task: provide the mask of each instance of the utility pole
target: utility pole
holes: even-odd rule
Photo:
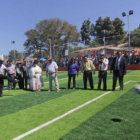
[[[104,47],[106,45],[105,38],[105,28],[104,30],[104,37],[103,39],[104,43]]]

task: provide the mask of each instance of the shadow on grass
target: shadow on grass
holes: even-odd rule
[[[116,122],[122,122],[122,120],[118,118],[112,118],[111,121]]]

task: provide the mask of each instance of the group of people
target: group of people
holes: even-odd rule
[[[112,90],[114,91],[116,87],[117,79],[119,79],[120,90],[122,91],[123,89],[123,78],[126,73],[126,60],[124,56],[123,57],[122,52],[117,52],[115,56],[112,60],[110,68],[110,69],[111,74],[113,71],[113,81]],[[93,77],[92,74],[94,70],[95,72],[95,67],[92,61],[90,60],[88,60],[88,56],[84,56],[83,59],[81,66],[81,71],[83,74],[83,78],[84,88],[86,91],[87,87],[87,79],[89,80],[89,84],[91,89],[94,89]],[[101,90],[101,84],[103,80],[103,90],[107,90],[107,73],[109,61],[105,56],[106,55],[100,55],[99,63],[98,82],[98,90]],[[79,69],[77,64],[73,59],[75,58],[72,58],[68,66],[68,75],[69,73],[68,82],[68,88],[70,88],[70,85],[71,77],[73,77],[73,87],[75,90],[76,84],[75,86],[76,81],[75,83],[76,72],[78,72],[78,68]]]
[[[40,91],[40,89],[44,84],[42,76],[42,68],[38,66],[38,62],[36,59],[33,63],[28,61],[28,63],[25,59],[23,62],[24,63],[18,62],[15,66],[12,62],[12,60],[8,60],[7,63],[7,65],[4,65],[2,60],[0,60],[0,97],[4,96],[3,95],[2,92],[3,94],[4,79],[8,79],[8,88],[9,90],[14,89],[15,91],[17,82],[19,87],[19,88],[27,90],[29,84],[29,89],[33,91]],[[58,67],[56,63],[57,62],[52,61],[52,59],[50,56],[48,59],[48,62],[46,66],[47,77],[49,74],[49,90],[47,91],[51,92],[52,90],[52,79],[53,81],[54,79],[56,87],[58,93],[59,91],[59,85],[57,75]]]
[[[19,88],[22,89],[27,89],[29,82],[29,89],[33,91],[38,90],[36,91],[40,91],[40,88],[44,85],[42,75],[42,70],[38,65],[37,59],[32,63],[25,61],[25,59],[23,63],[19,63],[15,66],[10,59],[9,61],[8,59],[7,65],[6,67],[0,59],[0,97],[2,97],[2,91],[4,83],[3,81],[4,79],[8,79],[8,86],[9,90],[12,89],[12,82],[13,84],[13,89],[16,89],[16,84],[18,81]],[[126,60],[124,56],[122,56],[122,52],[117,52],[111,63],[110,72],[114,71],[113,72],[113,82],[112,89],[114,92],[116,85],[117,80],[119,77],[119,83],[121,92],[123,89],[123,78],[126,73]],[[94,89],[93,77],[92,75],[95,70],[95,67],[92,61],[88,59],[88,56],[84,56],[81,65],[81,71],[83,74],[83,78],[84,88],[86,91],[87,87],[87,80],[89,80],[89,84],[91,89]],[[55,81],[56,91],[58,92],[60,91],[59,87],[58,76],[57,78],[58,72],[58,66],[56,62],[50,57],[49,56],[48,61],[48,62],[46,66],[46,74],[49,78],[49,88],[48,92],[51,92],[53,88],[52,83],[53,79]],[[101,90],[101,84],[103,80],[103,90],[107,90],[107,73],[109,61],[104,55],[101,55],[99,61],[98,85],[98,90]],[[68,67],[68,87],[66,88],[70,89],[71,85],[71,79],[73,79],[73,89],[77,88],[76,87],[76,77],[79,73],[79,66],[75,58],[72,57],[67,67]],[[6,70],[7,74],[6,76],[5,72]]]

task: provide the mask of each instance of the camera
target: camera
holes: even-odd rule
[[[103,63],[102,62],[101,58],[99,61],[99,64]]]
[[[99,60],[99,64],[101,64],[103,60],[102,56]]]

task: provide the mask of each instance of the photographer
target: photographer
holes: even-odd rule
[[[106,90],[107,89],[107,85],[106,81],[107,75],[108,64],[109,62],[107,58],[105,58],[103,54],[101,54],[99,62],[99,68],[98,79],[99,77],[98,86],[98,90],[100,90],[101,86],[102,79],[103,81],[103,90]]]

